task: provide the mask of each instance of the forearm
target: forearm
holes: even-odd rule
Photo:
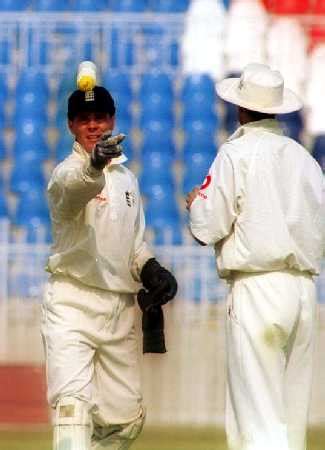
[[[49,186],[49,197],[52,202],[53,208],[61,218],[72,218],[82,210],[86,206],[88,202],[101,192],[105,185],[105,178],[103,172],[92,167],[88,161],[85,164],[79,167],[71,169],[59,174]]]

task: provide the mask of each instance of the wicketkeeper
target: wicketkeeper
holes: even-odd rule
[[[135,316],[134,294],[140,290],[138,300],[143,313],[143,352],[165,352],[162,306],[176,295],[177,283],[172,274],[158,263],[144,241],[145,220],[137,180],[123,164],[126,160],[121,145],[125,135],[111,136],[115,121],[115,108],[113,99],[105,88],[97,86],[87,93],[77,89],[68,99],[68,123],[75,140],[71,154],[55,168],[48,186],[48,194],[54,241],[47,268],[51,274],[44,295],[42,331],[46,353],[48,385],[48,399],[53,410],[54,450],[126,450],[140,433],[145,419],[145,410],[142,403],[136,335],[134,322]]]
[[[309,153],[295,141],[285,136],[275,115],[296,111],[302,107],[301,101],[293,92],[285,88],[281,74],[262,64],[249,64],[239,78],[226,79],[217,85],[217,92],[221,98],[238,106],[239,129],[222,145],[203,185],[190,193],[186,204],[190,212],[190,225],[193,236],[202,244],[215,246],[219,275],[228,280],[230,287],[227,312],[227,375],[226,426],[229,448],[233,450],[306,450],[306,430],[312,378],[313,351],[316,325],[315,316],[316,297],[314,277],[320,272],[320,263],[325,245],[325,184],[321,169]]]

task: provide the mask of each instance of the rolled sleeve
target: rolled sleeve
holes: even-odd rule
[[[197,196],[193,202],[190,209],[190,229],[193,236],[202,243],[209,245],[213,245],[230,234],[233,224],[236,219],[236,212],[235,208],[236,200],[233,165],[226,151],[221,150],[214,161],[204,182]]]

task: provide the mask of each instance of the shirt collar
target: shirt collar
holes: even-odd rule
[[[239,127],[226,141],[231,141],[240,137],[245,134],[259,130],[263,130],[279,135],[283,135],[283,130],[278,120],[274,119],[265,119],[257,121],[248,123]]]
[[[86,160],[90,158],[90,154],[85,150],[81,144],[76,141],[74,141],[73,146],[73,152],[76,152],[82,159]],[[113,158],[107,167],[113,166],[115,165],[119,165],[127,161],[128,159],[124,153],[123,153],[117,158]]]

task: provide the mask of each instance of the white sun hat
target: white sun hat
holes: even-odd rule
[[[284,81],[280,72],[271,70],[269,66],[263,64],[251,63],[244,68],[240,78],[231,78],[225,79],[216,85],[217,94],[224,100],[250,110],[268,114],[283,114],[292,112],[301,109],[303,105],[301,101],[295,93],[284,87]]]

